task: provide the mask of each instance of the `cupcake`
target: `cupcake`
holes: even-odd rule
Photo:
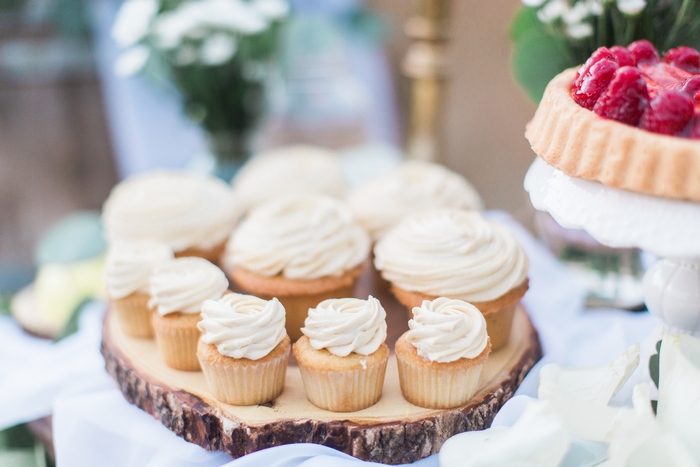
[[[215,178],[174,171],[158,171],[133,176],[119,184],[112,190],[103,207],[103,217],[106,237],[110,243],[120,239],[132,240],[151,239],[162,241],[173,249],[177,257],[198,256],[215,263],[219,261],[226,240],[233,229],[242,212],[235,201],[231,190],[226,184]]]
[[[406,216],[438,208],[452,208],[468,210],[482,210],[483,203],[474,187],[460,175],[440,165],[421,161],[411,161],[404,163],[394,170],[382,176],[375,178],[355,189],[349,194],[347,201],[356,218],[370,233],[374,240],[378,239]]]
[[[345,195],[346,187],[339,156],[333,151],[319,147],[306,145],[294,145],[275,148],[256,155],[242,168],[232,182],[234,194],[246,211],[280,195],[299,194],[323,194],[338,198]]]
[[[197,327],[202,331],[197,350],[197,355],[206,380],[215,397],[224,403],[236,405],[253,405],[260,404],[273,400],[282,393],[291,346],[290,340],[285,330],[285,309],[276,298],[268,301],[249,295],[230,293],[217,300],[207,300],[202,307],[202,318]]]
[[[325,299],[352,296],[354,285],[361,271],[370,249],[369,235],[355,221],[350,210],[337,200],[321,195],[290,195],[279,197],[252,210],[229,240],[224,257],[224,268],[229,277],[244,291],[267,300],[277,297],[285,307],[287,331],[293,342],[301,336],[301,328],[309,310]]]
[[[148,306],[148,302],[150,298],[149,287],[149,279],[155,267],[173,258],[173,250],[166,244],[152,240],[136,240],[132,241],[119,241],[109,246],[106,257],[104,277],[107,294],[111,307],[116,313],[123,331],[133,337],[153,337],[153,327],[151,321],[151,312]]]
[[[389,353],[386,343],[386,313],[378,300],[370,295],[367,300],[349,298],[325,300],[310,310],[303,329],[304,336],[293,345],[293,352],[299,366],[307,399],[319,408],[337,412],[350,412],[368,408],[380,400]]]
[[[220,299],[228,289],[228,282],[223,272],[207,260],[195,257],[173,259],[156,268],[150,280],[150,298],[149,305],[153,311],[152,322],[158,346],[167,365],[175,369],[191,371],[200,370],[197,349],[200,331],[197,326],[201,318],[201,309],[204,301]]]
[[[468,301],[478,308],[484,315],[494,351],[508,344],[515,309],[528,287],[528,259],[515,237],[506,227],[484,219],[480,213],[448,209],[443,209],[417,215],[406,219],[384,236],[375,246],[375,266],[384,278],[391,283],[391,289],[398,300],[410,309],[421,304],[425,300],[432,300],[438,297],[446,297]]]
[[[409,330],[400,337],[395,347],[401,390],[406,400],[415,405],[435,409],[447,409],[462,406],[472,398],[478,389],[481,371],[491,349],[484,317],[476,307],[464,301],[441,297],[431,301],[425,300],[421,306],[413,308],[413,319],[409,320]]]

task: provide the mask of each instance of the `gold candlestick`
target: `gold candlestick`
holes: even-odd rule
[[[439,137],[441,126],[442,96],[447,74],[447,44],[448,40],[447,27],[449,0],[422,0],[419,14],[409,19],[404,28],[406,35],[415,41],[409,47],[403,63],[404,74],[411,80],[410,93],[409,128],[407,142],[407,152],[410,158],[437,162],[441,160]]]

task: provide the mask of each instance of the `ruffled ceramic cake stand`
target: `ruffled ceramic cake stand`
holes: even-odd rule
[[[644,276],[644,298],[650,312],[660,318],[669,332],[688,334],[700,338],[700,203],[663,198],[609,187],[600,183],[571,177],[537,157],[531,166],[526,176],[524,184],[536,209],[549,212],[562,227],[573,229],[583,229],[599,242],[610,247],[638,247],[662,258]]]

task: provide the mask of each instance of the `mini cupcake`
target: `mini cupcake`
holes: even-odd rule
[[[348,204],[360,224],[367,229],[375,241],[406,216],[438,208],[452,208],[468,210],[481,210],[483,205],[481,198],[472,185],[463,177],[441,165],[420,161],[410,161],[402,164],[394,170],[384,175],[375,178],[353,190],[347,198]]]
[[[150,281],[151,298],[148,305],[153,309],[152,321],[158,346],[167,365],[178,370],[194,371],[200,369],[197,353],[197,348],[200,332],[197,326],[201,318],[201,309],[204,301],[220,299],[228,289],[228,282],[223,272],[209,261],[196,257],[172,259],[155,269]]]
[[[197,326],[203,333],[198,343],[197,355],[208,384],[217,399],[225,403],[236,405],[253,405],[260,404],[273,400],[282,393],[291,346],[290,340],[285,330],[285,309],[276,298],[268,301],[249,295],[230,293],[217,300],[206,300],[202,308],[202,319]]]
[[[168,171],[158,171],[133,176],[117,185],[111,192],[103,207],[103,218],[106,236],[110,243],[120,239],[132,240],[143,239],[159,240],[171,246],[177,257],[198,256],[215,263],[219,261],[225,242],[242,213],[234,198],[232,191],[226,184],[215,178],[195,175],[188,172]]]
[[[350,412],[368,408],[380,400],[389,353],[386,343],[386,313],[378,300],[371,296],[366,300],[350,298],[324,300],[315,308],[309,310],[309,315],[302,330],[305,335],[293,345],[293,352],[299,366],[307,398],[313,404],[322,409],[338,412]]]
[[[375,266],[381,273],[382,277],[391,283],[391,289],[398,300],[410,309],[421,304],[425,300],[432,300],[441,296],[470,302],[484,314],[494,351],[508,344],[515,309],[528,288],[528,259],[515,237],[506,227],[484,219],[480,213],[448,209],[444,209],[417,215],[406,219],[384,236],[375,246]]]
[[[294,145],[274,148],[256,155],[242,168],[232,182],[234,194],[246,211],[280,195],[299,194],[323,194],[338,198],[345,195],[346,187],[339,156],[333,151],[319,147],[306,145]]]
[[[151,240],[137,240],[133,241],[119,241],[109,246],[106,257],[104,277],[108,298],[112,308],[116,313],[124,332],[133,337],[153,337],[153,327],[151,321],[151,312],[148,306],[148,302],[150,298],[149,287],[149,279],[155,267],[173,258],[173,250],[166,244]]]
[[[287,310],[286,326],[289,335],[294,342],[301,336],[301,328],[309,310],[325,299],[352,296],[354,286],[369,252],[370,244],[369,236],[355,221],[350,210],[337,200],[321,195],[291,195],[279,197],[252,210],[230,238],[224,257],[224,268],[229,277],[244,291],[264,299],[278,298]]]
[[[424,301],[421,306],[413,308],[413,319],[409,320],[409,330],[400,337],[395,346],[401,390],[406,400],[415,405],[435,409],[447,409],[462,406],[472,398],[478,389],[481,370],[489,355],[491,348],[484,318],[479,310],[467,302],[440,297],[432,301]]]

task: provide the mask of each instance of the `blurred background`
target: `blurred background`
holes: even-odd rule
[[[33,249],[43,231],[73,210],[99,209],[114,184],[124,176],[159,165],[182,166],[195,163],[206,146],[201,130],[183,115],[182,105],[173,92],[155,85],[143,76],[120,76],[114,72],[120,49],[111,32],[121,1],[115,0],[4,0],[0,2],[0,292],[12,291],[31,280],[34,268]],[[410,82],[402,65],[412,40],[405,33],[407,22],[423,8],[418,0],[318,1],[292,1],[291,18],[283,33],[283,72],[271,96],[271,109],[258,135],[258,147],[302,140],[339,148],[373,142],[406,149],[409,125]],[[494,0],[487,2],[447,2],[445,82],[439,131],[439,161],[464,175],[479,190],[488,208],[505,209],[528,225],[533,212],[521,183],[533,156],[523,135],[524,127],[536,108],[514,81],[510,67],[511,47],[508,36],[509,22],[520,5],[520,0]]]

